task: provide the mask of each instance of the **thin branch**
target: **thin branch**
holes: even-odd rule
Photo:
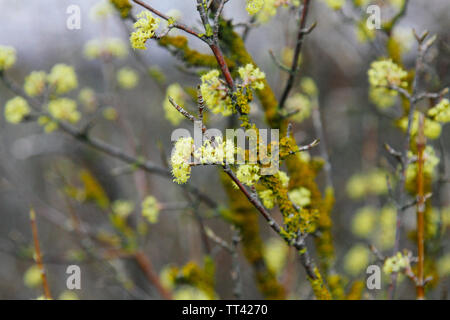
[[[51,295],[44,266],[42,262],[42,257],[39,243],[37,227],[36,222],[36,215],[34,210],[33,207],[30,211],[30,219],[32,231],[35,250],[35,257],[36,263],[41,273],[42,283],[44,292],[44,296],[47,300],[51,300],[52,299]]]
[[[290,73],[285,87],[280,99],[279,108],[282,109],[292,88],[294,84],[295,79],[298,73],[297,71],[299,58],[301,51],[304,37],[307,33],[311,32],[315,25],[314,23],[309,29],[305,30],[305,27],[310,4],[310,0],[305,0],[302,7],[301,15],[299,23],[299,27],[297,37],[297,41],[291,66],[291,73]]]

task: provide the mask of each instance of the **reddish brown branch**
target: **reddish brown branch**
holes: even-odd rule
[[[35,250],[35,260],[38,267],[41,273],[42,282],[44,293],[44,297],[49,300],[52,300],[47,279],[43,263],[42,264],[42,259],[39,242],[37,230],[36,219],[36,215],[34,209],[30,209],[30,219],[32,231]]]

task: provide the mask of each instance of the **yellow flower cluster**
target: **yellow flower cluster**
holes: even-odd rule
[[[87,111],[91,112],[95,111],[95,110],[97,106],[96,95],[93,89],[89,88],[85,88],[81,89],[78,95],[78,99]]]
[[[310,205],[311,203],[311,191],[308,189],[304,187],[299,187],[288,192],[289,199],[296,205],[300,207],[304,207]]]
[[[355,199],[361,198],[370,195],[379,195],[386,194],[388,190],[387,182],[386,178],[388,173],[386,171],[379,169],[372,169],[368,171],[369,172],[356,174],[351,177],[347,183],[346,188],[347,193],[350,198]]]
[[[121,39],[117,38],[110,38],[103,41],[95,39],[87,42],[84,47],[84,54],[87,59],[94,59],[99,58],[104,56],[108,56],[120,58],[127,56],[128,52],[127,48],[125,44]]]
[[[173,298],[176,300],[210,300],[210,297],[202,290],[192,286],[182,286],[182,287],[176,290],[173,294]]]
[[[25,273],[23,278],[25,286],[26,286],[30,288],[34,288],[39,287],[42,283],[42,274],[40,268],[36,265],[34,265],[27,269]]]
[[[375,207],[370,206],[366,206],[357,210],[355,215],[352,220],[351,228],[353,233],[354,234],[362,238],[368,238],[371,234],[375,228],[377,219],[377,211]]]
[[[342,8],[345,3],[345,0],[324,0],[327,5],[332,9],[334,10],[338,10]]]
[[[131,34],[130,39],[131,45],[134,49],[138,49],[145,50],[146,48],[145,44],[147,40],[153,37],[157,28],[159,27],[160,22],[160,18],[154,18],[150,12],[146,11],[143,11],[137,15],[138,19],[134,24],[135,31]]]
[[[6,70],[13,66],[16,61],[16,52],[14,48],[9,46],[1,46],[0,44],[0,71]]]
[[[14,124],[20,123],[26,115],[27,116],[30,112],[30,108],[26,100],[19,96],[17,96],[6,102],[4,113],[6,121],[7,121]]]
[[[388,275],[392,274],[394,272],[399,272],[408,267],[409,265],[409,258],[405,255],[401,254],[403,253],[398,252],[395,256],[390,257],[385,260],[383,267],[383,271]]]
[[[103,116],[106,120],[113,121],[117,120],[118,116],[119,116],[117,110],[113,107],[105,107],[107,108],[103,109],[102,114]]]
[[[263,204],[267,209],[271,209],[274,207],[276,200],[276,198],[272,190],[268,189],[257,192],[259,193],[258,194],[258,195],[261,200]]]
[[[282,272],[285,265],[286,265],[288,253],[288,247],[282,239],[278,238],[270,238],[264,245],[263,252],[263,256],[268,268],[277,275],[278,275]]]
[[[381,108],[391,107],[395,102],[394,98],[398,95],[397,91],[386,88],[390,86],[395,86],[403,88],[406,88],[408,84],[405,80],[408,73],[390,59],[388,60],[384,59],[378,61],[372,62],[371,67],[368,72],[369,83],[371,87],[369,96],[374,103]],[[383,96],[387,96],[384,99]]]
[[[435,120],[439,122],[444,123],[450,122],[450,103],[448,99],[444,98],[435,106],[428,111],[428,116],[432,117]]]
[[[344,262],[343,263],[345,271],[351,275],[355,276],[362,272],[366,268],[369,263],[370,255],[369,249],[365,245],[357,244],[350,249],[347,253],[344,258]]]
[[[394,246],[396,225],[396,216],[397,212],[394,206],[386,206],[381,209],[380,214],[380,232],[377,234],[378,238],[377,243],[378,241],[378,246],[381,250],[385,250],[390,249]]]
[[[160,209],[160,206],[156,198],[152,196],[147,196],[142,203],[142,216],[146,218],[149,223],[154,224],[158,222],[159,213]]]
[[[112,204],[111,209],[114,214],[122,218],[126,218],[127,217],[132,213],[134,209],[134,205],[132,202],[125,200],[115,200]]]
[[[313,79],[309,77],[303,77],[300,82],[300,87],[304,93],[311,97],[316,97],[318,94],[318,89]]]
[[[173,107],[168,98],[170,97],[179,105],[183,107],[185,105],[187,96],[181,86],[177,83],[172,83],[174,84],[169,85],[166,91],[166,96],[164,100],[163,107],[165,114],[166,119],[174,126],[178,125],[181,121],[185,119],[185,118],[177,109]]]
[[[431,178],[435,178],[435,170],[440,161],[439,157],[437,157],[434,150],[432,146],[427,145],[424,152],[424,166],[423,171],[424,175]],[[408,165],[406,172],[406,184],[413,183],[417,176],[418,168],[417,162]],[[409,157],[413,157],[413,154],[410,150]]]
[[[196,160],[200,161],[203,164],[225,164],[225,162],[230,164],[234,163],[234,155],[236,150],[232,141],[231,140],[223,141],[222,137],[215,137],[214,143],[209,140],[204,141],[203,145],[199,148],[195,150],[193,154]]]
[[[220,74],[218,70],[212,70],[205,74],[201,78],[201,85],[200,87],[201,93],[205,102],[209,108],[213,113],[220,113],[224,116],[232,115],[232,105],[231,100],[227,92],[227,88],[223,82],[219,78]]]
[[[247,12],[251,15],[253,15],[257,13],[263,8],[264,4],[264,0],[247,0],[246,8]]]
[[[248,64],[244,67],[239,67],[238,72],[240,76],[243,81],[243,86],[249,86],[254,89],[260,90],[264,88],[264,84],[263,80],[265,79],[265,73],[263,72],[252,64]]]
[[[48,111],[55,119],[67,121],[71,123],[76,123],[81,119],[81,114],[78,112],[76,102],[70,99],[66,98],[59,98],[50,101],[48,105]]]
[[[300,93],[297,93],[287,99],[286,104],[286,111],[289,113],[294,113],[291,118],[295,121],[299,123],[310,117],[312,108],[311,102],[308,97]]]
[[[47,75],[45,71],[33,71],[25,78],[24,87],[26,94],[32,97],[41,95],[43,92],[45,88],[46,83]]]
[[[237,178],[244,184],[248,186],[253,186],[260,178],[259,170],[260,170],[259,166],[255,164],[243,164],[245,165],[240,165],[236,173]]]
[[[50,85],[54,89],[56,94],[63,94],[68,92],[74,89],[78,86],[78,82],[76,74],[73,67],[63,64],[56,64],[51,70],[49,76],[48,74],[47,80]]]
[[[116,78],[119,85],[121,87],[124,89],[130,89],[135,88],[139,81],[139,76],[135,70],[131,68],[125,67],[120,69],[117,73]]]
[[[442,128],[440,123],[428,118],[424,118],[424,134],[427,138],[432,139],[438,139],[441,134]],[[413,116],[413,120],[411,126],[411,135],[415,136],[418,132],[419,124],[419,117],[420,113],[419,111],[415,111]],[[398,121],[398,125],[402,130],[406,132],[408,124],[408,116],[404,116]]]
[[[190,176],[191,170],[190,162],[193,149],[193,139],[189,137],[189,138],[184,137],[177,140],[174,147],[171,157],[172,174],[174,177],[173,181],[179,184],[186,183]]]

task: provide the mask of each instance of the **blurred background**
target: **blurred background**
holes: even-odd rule
[[[98,245],[86,234],[92,232],[109,244],[119,241],[107,212],[98,208],[102,198],[130,213],[131,225],[139,230],[139,246],[151,262],[154,273],[159,276],[169,266],[182,266],[192,260],[203,266],[204,250],[199,229],[199,221],[231,244],[233,230],[214,211],[201,204],[192,209],[183,190],[167,178],[134,170],[120,161],[99,152],[58,131],[46,134],[35,121],[12,126],[1,116],[0,122],[0,299],[34,299],[42,295],[42,290],[33,277],[33,246],[29,216],[30,205],[36,209],[40,243],[53,297],[77,295],[81,299],[160,299],[160,295],[136,261],[107,250],[104,244]],[[66,96],[78,100],[81,89],[88,88],[107,97],[109,112],[101,111],[90,134],[129,152],[144,156],[163,167],[171,150],[171,132],[178,127],[191,128],[186,121],[174,127],[166,118],[163,106],[168,85],[178,83],[184,87],[195,87],[200,81],[198,75],[154,41],[150,41],[146,51],[134,51],[129,46],[128,37],[133,23],[121,19],[115,12],[101,13],[98,0],[0,0],[0,44],[15,47],[18,61],[6,74],[22,87],[25,77],[33,70],[50,71],[54,64],[61,63],[73,66],[78,76],[78,87]],[[399,148],[402,144],[405,134],[393,125],[401,113],[400,101],[392,108],[381,110],[370,101],[367,71],[374,60],[386,54],[382,34],[370,42],[359,36],[353,20],[359,13],[348,3],[343,13],[332,10],[324,1],[314,0],[308,22],[318,21],[317,27],[305,40],[301,61],[301,77],[311,77],[317,86],[325,139],[331,163],[336,202],[332,213],[334,242],[336,249],[336,271],[345,275],[348,288],[355,279],[365,279],[364,267],[376,261],[375,255],[365,251],[368,243],[380,243],[378,237],[388,236],[378,228],[369,234],[355,230],[353,221],[361,209],[374,212],[377,220],[389,203],[385,188],[376,194],[353,195],[349,182],[352,178],[367,184],[373,171],[394,173],[395,162],[383,148],[384,142]],[[406,14],[395,28],[407,48],[403,53],[404,68],[409,69],[414,67],[417,47],[410,29],[427,30],[438,37],[426,60],[431,79],[430,92],[450,84],[450,4],[448,0],[411,1]],[[291,10],[282,8],[267,22],[251,29],[246,40],[247,47],[277,95],[281,94],[286,78],[270,57],[269,49],[283,61],[287,61],[296,36],[296,19]],[[312,296],[305,274],[295,255],[279,244],[271,229],[261,219],[260,228],[269,260],[273,259],[277,278],[289,288],[289,298],[306,299]],[[211,242],[213,259],[216,263],[215,290],[218,298],[233,299],[232,258],[227,251]],[[216,168],[194,168],[190,182],[221,205],[227,205],[227,200]],[[127,46],[127,56],[106,61],[86,57],[86,45],[90,40],[112,37],[122,39]],[[447,234],[439,240],[435,271],[440,277],[439,284],[433,284],[428,297],[436,299],[446,298],[449,284],[450,260]],[[194,0],[154,0],[149,3],[166,14],[175,8],[185,24],[201,28]],[[253,280],[253,271],[238,247],[243,299],[263,299]],[[450,128],[443,126],[441,138],[429,141],[440,158],[439,175],[448,180]],[[435,182],[439,192],[433,191],[432,202],[439,217],[448,216],[450,184]],[[157,223],[147,223],[141,218],[140,202],[150,194],[162,205]],[[232,0],[225,6],[224,17],[236,24],[247,23],[249,19],[243,0]],[[301,144],[316,139],[311,118],[294,124],[295,139]],[[66,286],[66,267],[72,264],[80,265],[82,272],[82,289],[68,292]],[[116,81],[116,72],[123,67],[134,69],[140,79],[132,90],[123,89]],[[406,211],[402,248],[416,250],[415,243],[405,236],[415,229],[415,207]],[[77,5],[81,10],[81,29],[69,30],[66,25],[69,5]],[[414,288],[406,278],[400,281],[397,297],[405,299],[416,297]],[[363,299],[383,298],[388,282],[383,282],[382,290],[363,291]],[[0,106],[15,95],[0,83]],[[256,100],[252,115],[261,126],[265,126],[262,111]],[[196,39],[189,38],[190,47],[208,54],[208,48]],[[78,102],[84,121],[98,112]],[[382,19],[394,12],[387,1],[378,1],[382,9]],[[211,115],[211,126],[225,129],[227,122]],[[76,231],[72,223],[80,223],[89,229],[83,234]],[[325,178],[322,173],[318,178],[319,186],[324,187]],[[136,14],[142,10],[133,4],[132,12]],[[313,157],[319,155],[317,147],[310,152]],[[277,220],[281,216],[275,208],[273,213]],[[191,101],[186,108],[196,110]],[[388,244],[382,250],[389,255]],[[86,193],[94,187],[94,195]],[[171,34],[182,34],[175,29]]]

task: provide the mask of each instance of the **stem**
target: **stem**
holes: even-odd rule
[[[50,292],[46,274],[42,261],[42,259],[39,242],[36,221],[36,215],[34,210],[33,207],[30,211],[30,219],[32,231],[35,250],[35,257],[36,263],[39,269],[40,269],[43,287],[44,293],[44,295],[47,300],[51,300],[52,298]]]
[[[418,157],[417,190],[417,196],[418,200],[417,205],[417,235],[418,257],[417,275],[416,296],[419,301],[425,298],[424,285],[424,215],[425,207],[424,184],[424,153],[426,141],[424,133],[424,118],[422,114],[419,120],[419,131],[417,141]]]

